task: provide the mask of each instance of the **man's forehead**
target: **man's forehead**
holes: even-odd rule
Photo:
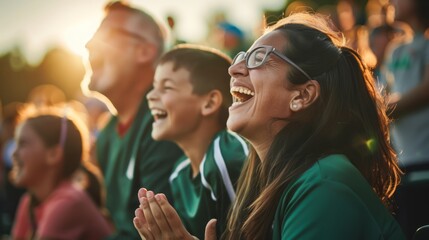
[[[132,12],[123,10],[113,10],[108,13],[104,19],[100,27],[103,27],[103,25],[106,27],[112,27],[125,29],[131,31],[131,30],[138,31],[139,29],[143,29],[144,22],[143,21],[141,17],[140,17],[136,14]]]

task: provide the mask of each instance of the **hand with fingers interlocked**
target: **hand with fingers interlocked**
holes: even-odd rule
[[[193,240],[197,239],[188,232],[184,226],[179,216],[173,206],[168,201],[165,195],[161,193],[157,194],[142,187],[138,192],[138,198],[141,205],[135,211],[135,217],[133,220],[134,225],[143,240],[161,240],[168,239]],[[216,219],[211,219],[206,227],[205,240],[213,240],[217,239],[216,234]]]

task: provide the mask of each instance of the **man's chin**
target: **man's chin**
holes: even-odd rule
[[[89,94],[94,91],[97,91],[95,82],[94,74],[91,72],[87,72],[83,79],[81,83],[81,89],[84,94]]]
[[[100,79],[97,79],[93,77],[92,77],[89,82],[88,81],[87,87],[89,91],[94,92],[102,93],[102,92],[98,83],[99,82],[98,80]]]
[[[91,82],[90,82],[87,87],[89,91],[93,92],[96,91],[97,91],[96,86],[96,85]]]

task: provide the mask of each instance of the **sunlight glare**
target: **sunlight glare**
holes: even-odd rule
[[[87,55],[87,51],[85,47],[85,45],[92,36],[96,29],[97,25],[98,24],[91,24],[95,26],[92,26],[86,23],[82,23],[74,25],[67,29],[65,29],[63,41],[64,42],[66,47],[75,54],[76,54],[82,57],[86,57]]]
[[[375,152],[376,148],[376,143],[377,143],[375,138],[371,138],[365,142],[366,146],[367,146],[368,150],[370,150],[370,152]]]

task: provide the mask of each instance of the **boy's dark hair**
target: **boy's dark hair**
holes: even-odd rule
[[[223,99],[222,105],[219,112],[219,122],[221,125],[226,127],[226,123],[228,116],[228,108],[232,103],[232,98],[230,94],[230,76],[228,73],[228,69],[231,64],[231,59],[225,54],[215,49],[198,45],[186,44],[180,44],[173,49],[162,56],[158,64],[163,64],[167,62],[172,62],[174,71],[183,68],[189,71],[191,84],[193,85],[193,94],[202,95],[216,89],[221,92]]]

